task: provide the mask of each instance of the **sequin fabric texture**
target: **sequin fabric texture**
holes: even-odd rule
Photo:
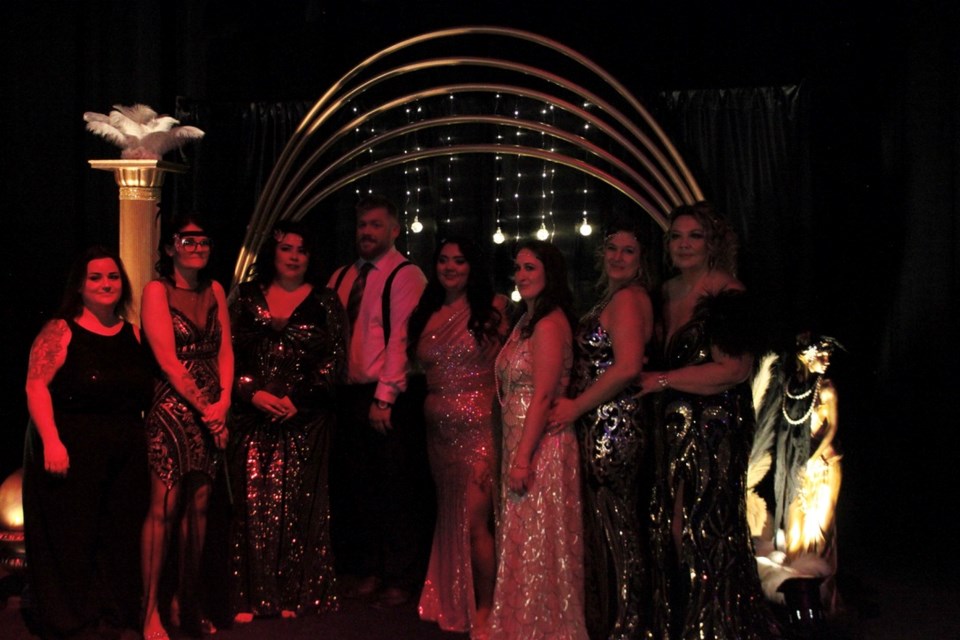
[[[518,337],[522,319],[502,349],[496,364],[499,383],[501,387],[503,442],[501,473],[502,500],[497,534],[499,561],[493,610],[491,614],[490,637],[507,640],[564,639],[586,639],[583,606],[583,562],[582,513],[578,445],[571,427],[542,437],[532,461],[533,479],[523,497],[512,493],[506,488],[506,478],[520,439],[533,391],[533,356],[530,340]],[[564,348],[564,373],[557,395],[564,393],[572,360],[572,347],[568,344],[558,348]]]
[[[725,392],[713,395],[699,395],[667,390],[661,395],[662,418],[657,437],[657,479],[654,490],[651,546],[653,554],[654,620],[657,637],[680,639],[765,639],[781,637],[761,592],[755,557],[746,518],[746,470],[755,426],[749,386],[743,383]],[[671,337],[664,354],[668,370],[711,362],[711,337],[705,331],[708,320],[706,313],[699,313]],[[681,543],[678,558],[671,528],[676,504],[681,510]]]
[[[327,289],[314,289],[287,319],[272,317],[261,289],[257,283],[244,283],[231,307],[234,346],[237,359],[237,380],[230,445],[231,475],[235,488],[235,508],[231,531],[232,600],[235,610],[262,616],[276,615],[285,610],[301,613],[336,607],[334,566],[330,542],[328,479],[329,436],[334,421],[332,388],[340,380],[345,364],[345,312],[335,295]],[[278,423],[249,403],[254,393],[261,388],[279,397],[289,396],[297,410],[296,416]]]
[[[178,483],[182,477],[191,472],[197,471],[211,478],[215,477],[218,455],[214,443],[200,416],[172,386],[166,379],[161,379],[156,386],[152,406],[146,417],[149,462],[153,470],[168,488]],[[221,393],[218,360],[222,331],[217,315],[218,305],[211,286],[198,291],[178,289],[166,280],[161,280],[167,292],[175,342],[176,354],[209,402],[217,402]]]
[[[583,415],[576,424],[581,450],[584,513],[587,622],[591,637],[625,639],[647,637],[649,620],[648,541],[639,509],[649,502],[648,464],[646,460],[647,436],[636,386],[628,386],[615,397]],[[581,320],[575,338],[575,364],[570,396],[576,397],[598,380],[614,361],[614,352],[610,337],[598,318],[604,307],[598,306]]]
[[[437,622],[443,630],[465,632],[472,628],[475,614],[475,599],[471,561],[470,531],[466,495],[470,483],[491,486],[495,464],[494,430],[493,426],[496,392],[493,365],[500,343],[494,338],[488,338],[479,344],[467,328],[471,308],[465,307],[453,315],[437,330],[423,335],[418,345],[417,356],[426,376],[427,392],[424,408],[426,421],[428,454],[437,492],[437,518],[429,566],[419,605],[420,618]]]

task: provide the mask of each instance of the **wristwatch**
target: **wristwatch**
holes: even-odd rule
[[[375,399],[375,403],[378,409],[383,410],[392,408],[392,403],[379,399]]]

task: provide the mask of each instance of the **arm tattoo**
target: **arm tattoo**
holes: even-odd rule
[[[209,401],[199,388],[194,377],[191,372],[186,370],[181,378],[181,383],[184,397],[195,407],[200,411],[204,411],[208,405]]]
[[[57,371],[62,364],[66,354],[63,345],[64,338],[68,332],[67,323],[61,320],[54,320],[45,325],[35,340],[30,352],[28,372],[28,379],[40,380],[46,383],[52,380]]]

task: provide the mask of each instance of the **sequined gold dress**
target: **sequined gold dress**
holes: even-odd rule
[[[437,518],[428,570],[419,605],[420,618],[436,621],[443,630],[465,632],[472,628],[475,614],[475,599],[471,559],[470,529],[466,498],[470,483],[491,486],[495,465],[493,426],[496,394],[493,364],[500,345],[498,340],[488,338],[479,344],[467,328],[471,309],[467,306],[452,316],[437,330],[423,334],[418,344],[417,357],[426,374],[427,394],[424,406],[429,459],[437,493]]]
[[[230,459],[235,498],[234,518],[231,527],[231,552],[232,598],[234,609],[265,617],[288,610],[300,613],[335,607],[335,577],[330,541],[327,475],[329,434],[334,419],[332,390],[345,365],[344,311],[335,294],[324,288],[314,289],[287,319],[272,317],[259,283],[241,284],[231,309],[237,380],[231,431]],[[261,388],[279,397],[289,396],[297,410],[295,417],[276,423],[251,404],[252,395]]]
[[[656,434],[657,473],[653,499],[653,528],[651,535],[655,637],[688,640],[704,638],[762,640],[781,637],[761,592],[754,551],[746,518],[746,472],[755,423],[749,384],[742,383],[724,392],[711,395],[699,395],[668,389],[662,393],[660,421]],[[721,326],[728,307],[718,308],[717,296],[704,298],[696,308],[693,318],[674,333],[663,351],[667,370],[711,362],[711,345],[727,353],[738,355],[713,332],[728,334],[735,329]],[[678,558],[671,529],[677,501],[682,509],[681,544]],[[738,294],[725,294],[725,305],[738,304]]]
[[[646,457],[648,436],[636,387],[628,386],[616,396],[583,415],[576,424],[581,450],[584,513],[587,623],[592,638],[629,639],[646,637],[649,623],[648,545],[646,522],[639,511],[649,503],[649,465]],[[614,351],[610,336],[599,321],[603,306],[597,306],[581,320],[575,338],[575,364],[570,396],[576,397],[598,380],[614,362]]]
[[[572,427],[542,437],[531,462],[533,478],[525,495],[519,496],[507,490],[507,475],[522,434],[533,391],[531,339],[520,339],[521,319],[498,356],[496,366],[501,389],[503,440],[501,471],[502,500],[498,525],[498,568],[493,609],[490,619],[490,638],[509,640],[544,640],[586,639],[583,606],[583,530],[578,445]],[[556,395],[561,395],[566,388],[572,359],[572,347],[567,343],[564,348],[564,372]]]

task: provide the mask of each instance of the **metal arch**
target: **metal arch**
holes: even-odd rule
[[[618,81],[604,69],[582,54],[554,40],[529,31],[512,28],[480,25],[442,29],[412,37],[390,46],[372,55],[354,67],[330,87],[305,117],[301,127],[309,121],[322,104],[366,68],[380,60],[399,51],[431,40],[468,35],[495,35],[527,41],[557,52],[574,61],[594,73],[610,86],[640,114],[642,118],[655,133],[660,141],[668,150],[673,160],[677,163],[693,192],[694,199],[702,199],[702,194],[694,178],[673,144],[656,121],[636,98]]]
[[[437,87],[404,96],[378,106],[356,117],[325,138],[324,142],[300,166],[272,207],[274,220],[278,210],[296,207],[301,196],[288,200],[303,179],[320,157],[338,141],[357,128],[381,113],[418,99],[453,93],[472,92],[492,92],[512,94],[541,100],[574,114],[618,143],[646,168],[666,194],[662,195],[639,176],[638,181],[660,199],[667,198],[674,207],[682,203],[681,198],[666,179],[651,162],[632,142],[605,122],[573,104],[544,93],[510,85],[461,84]],[[496,124],[515,126],[524,121],[529,128],[563,138],[584,149],[589,150],[571,137],[564,136],[565,129],[549,126],[549,130],[539,128],[540,123],[510,119],[498,116],[458,116],[454,124],[493,123],[490,118],[497,118]],[[420,123],[438,122],[444,119],[434,119],[421,121],[392,129],[397,135],[384,134],[364,140],[361,146],[373,147],[386,140],[424,128]],[[300,193],[311,188],[317,181],[316,176]],[[595,146],[577,135],[588,145]]]
[[[548,151],[541,148],[488,144],[470,144],[431,149],[395,156],[373,163],[339,178],[322,189],[294,213],[281,219],[300,220],[317,204],[346,185],[379,171],[433,157],[476,153],[497,154],[509,154],[542,159],[579,171],[601,181],[627,196],[649,215],[665,231],[668,227],[667,215],[670,209],[660,209],[642,194],[611,174],[585,162],[566,155]],[[245,242],[237,263],[235,278],[241,278],[252,263],[257,252],[252,247],[259,247],[267,234],[265,230],[256,232],[249,247]]]
[[[304,212],[304,208],[300,204],[308,194],[332,172],[381,143],[416,131],[450,125],[475,124],[502,125],[540,133],[552,136],[570,143],[613,166],[642,186],[644,191],[654,199],[659,210],[667,212],[674,206],[651,184],[635,170],[614,155],[582,137],[556,127],[541,122],[526,120],[519,120],[502,116],[474,116],[449,116],[427,119],[396,128],[363,142],[329,164],[308,183],[284,209],[289,215],[296,217]],[[435,148],[439,151],[449,150],[456,147],[449,145]]]
[[[372,163],[333,182],[314,196],[298,211],[299,216],[290,218],[299,220],[311,209],[333,192],[354,181],[382,170],[428,158],[450,155],[458,155],[476,153],[501,154],[510,154],[547,160],[579,171],[602,181],[627,196],[651,216],[664,231],[668,227],[667,216],[668,211],[662,211],[637,191],[618,178],[587,163],[569,156],[534,147],[488,144],[464,144],[403,154]]]
[[[634,96],[610,74],[591,60],[554,40],[529,32],[505,27],[474,26],[438,30],[407,39],[381,50],[354,67],[332,85],[314,105],[292,135],[271,173],[255,208],[234,275],[235,283],[243,273],[242,265],[247,262],[261,243],[263,235],[263,214],[275,198],[277,184],[285,179],[291,168],[291,160],[298,155],[316,127],[311,127],[310,123],[327,102],[364,70],[378,61],[397,52],[424,42],[444,38],[471,35],[492,35],[528,41],[552,50],[574,61],[594,73],[635,109],[663,146],[683,176],[683,182],[676,176],[673,165],[664,158],[658,148],[626,118],[621,123],[644,143],[683,192],[683,200],[687,202],[703,198],[700,189],[675,147],[658,124]],[[651,208],[642,204],[645,200],[640,194],[603,172],[596,169],[596,173],[585,171],[626,194],[652,215]],[[532,70],[537,77],[556,84],[576,93],[557,76],[529,66],[494,60],[505,68],[525,73]],[[386,163],[374,163],[357,174],[353,180],[388,167]],[[574,159],[556,157],[553,161],[580,170],[582,162]],[[471,153],[484,148],[493,149],[499,145],[460,145],[464,153]],[[548,159],[552,152],[528,148],[523,154]],[[425,157],[449,154],[450,147],[425,153]],[[607,103],[594,97],[591,101],[603,108]],[[278,212],[274,211],[266,219],[275,219]],[[328,110],[317,126],[333,112]],[[330,193],[329,188],[322,191],[322,198]],[[608,113],[620,113],[610,106]],[[289,195],[289,188],[283,192],[283,199]],[[646,167],[656,176],[659,172]],[[657,218],[658,224],[664,225],[663,221]],[[487,60],[465,58],[461,60]],[[572,83],[568,83],[573,87],[582,88]],[[408,153],[404,158],[412,159]]]
[[[532,66],[494,58],[458,57],[430,59],[394,68],[376,75],[341,96],[316,119],[308,128],[307,135],[313,135],[322,124],[345,104],[374,86],[392,78],[438,67],[451,66],[474,66],[495,68],[535,77],[557,86],[595,104],[631,133],[652,153],[654,157],[667,172],[674,183],[682,191],[685,198],[689,199],[694,196],[667,159],[660,148],[628,118],[612,105],[584,87],[557,75]]]

